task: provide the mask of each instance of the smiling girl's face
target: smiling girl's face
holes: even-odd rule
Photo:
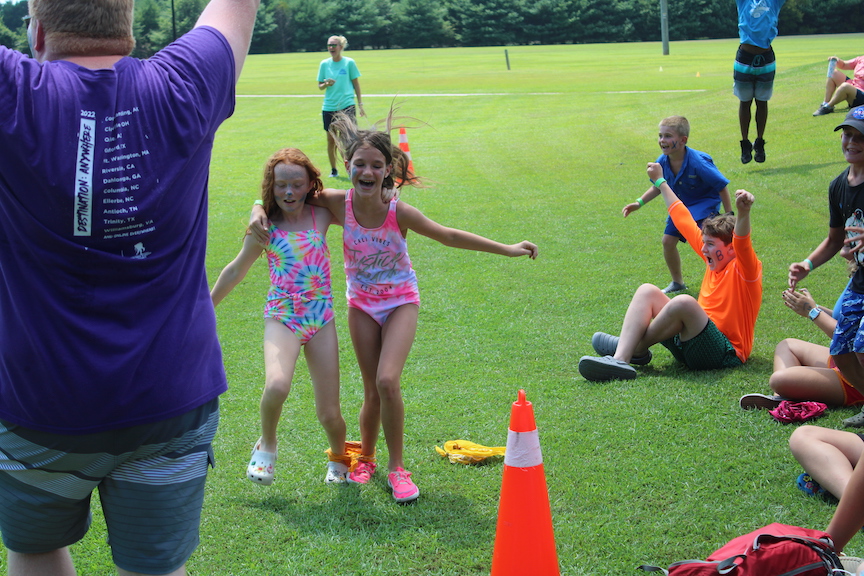
[[[273,191],[276,202],[280,209],[288,215],[293,214],[302,209],[306,198],[312,187],[308,172],[305,167],[290,163],[281,162],[274,167],[274,180]]]
[[[390,167],[386,162],[385,156],[375,147],[365,145],[357,149],[349,162],[346,162],[346,168],[356,192],[363,195],[380,194],[384,179],[390,174]]]

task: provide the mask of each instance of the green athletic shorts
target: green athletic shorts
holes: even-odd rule
[[[741,366],[742,364],[729,340],[710,319],[701,333],[689,340],[681,342],[679,335],[661,342],[673,355],[676,359],[684,364],[689,368],[695,370],[709,370]]]

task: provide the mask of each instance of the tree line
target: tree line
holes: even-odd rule
[[[262,0],[251,45],[251,53],[323,51],[326,39],[333,34],[346,35],[353,49],[416,48],[438,47],[659,41],[661,28],[659,0],[268,0]],[[147,57],[192,28],[207,0],[135,0],[134,30],[136,41],[135,57]],[[864,4],[859,0],[788,0],[780,13],[780,35],[843,33],[864,31]],[[734,0],[667,0],[670,41],[716,38],[737,37],[737,14]],[[21,18],[27,14],[27,0],[0,4],[0,44],[27,51],[26,31]]]

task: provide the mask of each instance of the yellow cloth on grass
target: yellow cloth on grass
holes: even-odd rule
[[[447,457],[451,463],[474,464],[483,464],[488,463],[502,459],[506,451],[506,447],[488,447],[465,440],[452,440],[444,443],[443,449],[435,445],[435,450],[443,457]]]

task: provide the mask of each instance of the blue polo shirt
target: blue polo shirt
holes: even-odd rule
[[[673,174],[668,155],[662,155],[656,160],[663,168],[663,176],[678,197],[690,211],[694,220],[699,221],[708,217],[717,211],[720,200],[719,192],[725,188],[729,182],[719,171],[708,154],[685,146],[685,154],[683,163],[677,175]]]

